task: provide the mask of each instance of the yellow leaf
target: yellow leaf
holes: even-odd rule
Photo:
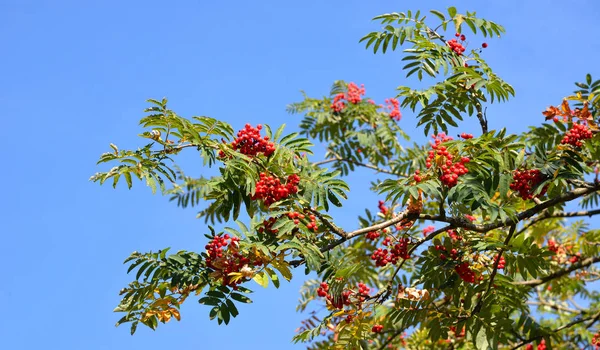
[[[287,281],[290,281],[292,278],[292,274],[288,266],[287,262],[283,261],[272,261],[272,266],[276,268]]]
[[[265,288],[267,288],[268,287],[269,279],[267,275],[266,275],[264,271],[259,272],[261,273],[256,274],[253,278],[253,280],[261,286]]]
[[[170,310],[172,315],[174,316],[177,321],[181,321],[179,320],[181,319],[179,310],[175,309],[176,308],[171,308]]]
[[[457,34],[458,33],[460,33],[460,28],[463,22],[464,22],[464,18],[462,15],[458,14],[454,17],[454,22]]]

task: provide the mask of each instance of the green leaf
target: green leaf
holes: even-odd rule
[[[449,7],[447,10],[450,17],[454,18],[457,12],[456,8],[454,7]]]
[[[431,13],[437,16],[441,21],[445,21],[446,20],[444,14],[442,12],[435,10],[430,10],[430,14]]]
[[[239,293],[235,293],[235,292],[230,295],[232,299],[242,303],[252,303],[252,300],[246,296]]]

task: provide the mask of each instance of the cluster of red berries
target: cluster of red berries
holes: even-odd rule
[[[463,34],[457,33],[456,32],[455,37],[460,39],[460,42],[455,39],[452,39],[447,41],[447,45],[458,55],[462,55],[465,50],[465,47],[461,44],[466,40],[466,36]],[[481,46],[485,49],[486,48],[488,47],[488,44],[484,42]]]
[[[274,229],[272,228],[275,223],[276,223],[277,219],[278,218],[272,217],[268,219],[263,221],[262,227],[259,228],[258,231],[260,233],[276,234],[280,231],[278,229]]]
[[[358,286],[358,294],[362,297],[368,297],[370,292],[370,288],[365,284],[360,282],[357,286]],[[364,301],[364,298],[363,300],[360,301]]]
[[[383,245],[390,247],[390,249],[379,248],[374,251],[371,256],[371,260],[375,261],[377,267],[383,267],[390,263],[394,265],[398,262],[399,258],[406,259],[404,260],[410,259],[410,255],[408,253],[408,245],[410,241],[408,237],[404,237],[399,240],[399,242],[392,246],[392,237],[388,236],[383,240]]]
[[[450,258],[453,260],[457,260],[458,258],[459,251],[457,249],[453,248],[450,251]],[[447,251],[446,247],[441,245],[436,245],[435,248],[436,250],[441,251]],[[446,260],[447,258],[445,254],[441,253],[438,257],[442,260]]]
[[[538,169],[525,169],[523,170],[514,170],[513,175],[514,181],[510,185],[510,189],[519,193],[519,197],[525,200],[534,198],[533,191],[536,186],[544,180],[544,177]],[[545,194],[547,188],[545,186],[540,193],[536,197],[541,196]]]
[[[362,98],[360,97],[365,95],[365,91],[364,84],[363,85],[362,83],[360,88],[354,83],[352,82],[348,84],[348,90],[346,95],[346,99],[351,103],[356,104],[360,102]]]
[[[446,164],[441,167],[443,173],[440,178],[441,182],[450,188],[455,186],[457,184],[459,176],[466,174],[468,171],[464,164],[470,162],[470,158],[466,157],[461,157],[460,162],[452,163],[450,159],[446,161]]]
[[[561,245],[556,243],[557,242],[553,239],[549,239],[548,242],[548,249],[553,252],[558,252],[561,247]]]
[[[418,170],[415,170],[415,173],[413,177],[415,182],[418,183],[422,181],[422,176],[420,174],[420,170],[416,169]]]
[[[441,133],[433,136],[435,143],[431,145],[432,149],[428,152],[428,156],[426,160],[426,165],[428,169],[431,168],[432,164],[437,163],[437,157],[439,157],[442,164],[440,167],[442,173],[439,180],[448,187],[453,187],[457,184],[459,176],[463,175],[468,173],[468,169],[464,165],[470,161],[470,157],[461,157],[460,161],[456,162],[453,162],[454,156],[448,152],[446,147],[441,144],[444,142],[452,140],[452,137],[448,136],[443,133]]]
[[[385,100],[386,105],[387,103],[387,107],[390,111],[389,114],[390,118],[391,118],[397,121],[400,121],[402,116],[400,112],[399,107],[400,104],[398,100],[394,98],[390,98]]]
[[[466,139],[472,139],[473,137],[473,135],[472,134],[462,133],[460,135],[461,138]]]
[[[459,235],[456,230],[448,230],[447,232],[450,238],[454,241],[461,241],[463,239],[462,236]]]
[[[216,271],[223,279],[223,284],[230,287],[235,288],[245,280],[243,279],[231,280],[230,274],[236,272],[243,272],[244,268],[251,270],[251,267],[263,265],[260,260],[253,261],[239,252],[238,247],[239,237],[230,237],[227,233],[223,236],[215,236],[205,247],[207,256],[206,261],[206,265]]]
[[[537,350],[546,350],[547,348],[546,344],[545,339],[542,339],[538,345],[537,348]]]
[[[377,324],[372,327],[372,332],[375,333],[380,333],[382,332],[384,327],[382,326],[384,325]]]
[[[465,50],[466,50],[464,46],[459,42],[455,39],[452,39],[447,41],[447,44],[451,49],[453,51],[458,55],[462,55]],[[461,40],[466,36],[462,35],[461,38]]]
[[[435,227],[431,225],[426,227],[425,227],[422,232],[423,232],[423,236],[426,236],[431,233],[435,231]]]
[[[298,188],[296,185],[300,182],[300,177],[295,174],[289,175],[285,185],[281,184],[280,180],[274,176],[270,176],[265,173],[260,173],[260,178],[256,185],[256,189],[255,193],[252,197],[253,200],[262,199],[267,207],[280,200],[287,198],[290,194],[294,194],[298,192]]]
[[[464,215],[469,221],[473,222],[476,221],[476,217],[471,215],[466,214]]]
[[[499,262],[498,259],[498,255],[496,255],[493,262],[498,261],[498,267],[497,267],[499,270],[504,269],[506,262],[504,256],[500,256]]]
[[[317,290],[317,295],[320,297],[327,297],[328,295],[329,287],[327,283],[326,282],[322,282]]]
[[[586,125],[582,124],[575,123],[571,129],[567,132],[561,141],[561,144],[569,144],[575,147],[580,147],[583,145],[582,140],[589,139],[593,137],[593,133]]]
[[[380,233],[377,231],[371,231],[366,234],[366,238],[370,240],[374,240],[380,237]]]
[[[468,262],[463,262],[456,266],[455,265],[455,270],[461,279],[468,283],[475,283],[476,279],[475,273],[470,269],[469,264]]]
[[[345,107],[345,102],[344,104],[343,100],[345,97],[346,96],[342,93],[339,93],[334,96],[334,99],[330,107],[334,112],[338,113],[342,111]]]
[[[237,138],[231,144],[234,150],[239,150],[243,154],[253,157],[262,152],[266,156],[271,155],[275,150],[275,144],[269,141],[269,136],[261,137],[260,132],[263,126],[259,125],[255,128],[249,124],[246,124],[244,129],[240,130],[237,134]],[[225,155],[222,151],[219,154],[221,157]]]
[[[294,223],[294,224],[298,225],[300,222],[300,220],[304,219],[306,216],[300,213],[296,212],[290,212],[287,214],[288,218],[292,219]],[[310,222],[305,226],[310,230],[313,230],[315,233],[318,229],[318,226],[316,222],[316,218],[315,215],[309,215]]]
[[[329,286],[326,282],[322,282],[317,290],[317,295],[320,297],[325,297],[330,304],[338,309],[343,309],[344,306],[352,305],[350,298],[355,292],[351,290],[345,290],[342,292],[340,297],[336,298],[333,295],[329,294]],[[358,283],[358,291],[357,298],[358,303],[362,303],[369,294],[370,289],[364,283]],[[346,320],[349,322],[352,322],[352,318]]]
[[[456,331],[456,327],[454,326],[450,326],[449,328],[452,333],[454,333],[454,335],[456,338],[460,338],[465,337],[466,333],[466,327],[463,327],[460,333],[457,333]]]
[[[567,261],[566,257],[570,254],[569,252],[573,247],[570,245],[564,245],[557,243],[554,239],[550,238],[548,241],[548,249],[556,254],[553,259],[563,263]],[[577,253],[568,258],[568,261],[573,264],[578,262],[581,257],[581,253],[577,252]]]
[[[595,334],[592,339],[592,346],[593,344],[596,350],[600,349],[600,332],[599,332]]]
[[[383,215],[387,215],[388,211],[388,209],[385,205],[385,202],[383,200],[379,200],[378,205],[379,210]]]
[[[359,86],[352,82],[348,84],[347,89],[348,89],[346,94],[342,93],[339,93],[334,96],[334,99],[330,107],[334,112],[338,113],[342,111],[345,107],[344,99],[351,103],[356,104],[362,100],[361,96],[365,95],[365,90],[364,85]]]

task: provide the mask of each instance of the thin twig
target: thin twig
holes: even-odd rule
[[[597,262],[600,262],[600,255],[595,257],[591,257],[581,261],[572,265],[568,268],[560,270],[539,279],[535,279],[531,280],[513,282],[513,284],[534,287],[546,283],[550,281],[567,275],[572,272],[589,266]]]

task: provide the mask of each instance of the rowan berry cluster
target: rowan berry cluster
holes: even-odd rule
[[[452,260],[457,260],[459,257],[459,252],[456,248],[452,248],[449,253]],[[436,250],[441,251],[447,252],[447,250],[445,246],[440,245],[436,245],[435,248]],[[447,258],[445,254],[441,253],[438,257],[442,260],[446,260]]]
[[[346,95],[346,99],[351,103],[356,104],[360,102],[362,98],[360,97],[365,95],[365,91],[364,84],[363,85],[362,83],[360,88],[354,83],[352,82],[348,84],[348,90]]]
[[[361,301],[365,301],[364,300],[364,297],[368,297],[370,292],[370,288],[363,283],[358,283],[358,293],[361,298],[363,298]]]
[[[276,234],[280,231],[277,229],[272,229],[273,225],[277,222],[277,218],[273,217],[270,218],[263,221],[262,227],[259,227],[258,232],[261,233]]]
[[[574,147],[581,147],[583,144],[582,140],[589,139],[593,137],[593,133],[586,125],[582,124],[575,123],[571,129],[567,132],[561,141],[561,144],[568,144]]]
[[[472,134],[462,133],[460,135],[461,138],[466,139],[472,139],[473,137],[473,135]]]
[[[394,265],[397,263],[400,258],[405,259],[405,260],[410,259],[410,255],[408,253],[408,245],[410,241],[409,237],[404,237],[400,239],[395,245],[393,245],[391,236],[387,236],[384,240],[383,243],[388,249],[379,248],[374,251],[371,256],[371,260],[374,260],[377,267],[383,267],[390,263]]]
[[[458,41],[456,39],[452,39],[447,41],[447,44],[453,52],[454,51],[458,56],[462,55],[465,50],[466,50],[464,46]],[[466,36],[462,35],[461,38],[461,40]]]
[[[452,333],[453,333],[456,338],[460,338],[465,337],[466,333],[466,327],[463,327],[460,333],[457,333],[456,328],[456,326],[450,326],[449,328]]]
[[[440,168],[442,172],[440,176],[440,181],[447,186],[451,188],[457,184],[459,176],[463,175],[468,173],[468,169],[464,165],[470,161],[470,157],[463,157],[457,162],[453,162],[454,156],[441,143],[452,140],[452,138],[442,133],[433,136],[435,141],[432,145],[432,150],[428,151],[428,156],[426,160],[426,165],[428,169],[434,164],[442,164]]]
[[[253,261],[239,252],[238,247],[239,237],[231,237],[227,234],[221,236],[215,236],[205,247],[207,256],[206,261],[206,265],[214,270],[217,276],[223,279],[223,285],[235,288],[253,274],[253,267],[262,265],[262,261],[258,260]],[[241,273],[244,278],[240,279],[232,280],[230,276],[231,273]]]
[[[356,83],[350,82],[347,87],[347,94],[339,93],[334,96],[334,99],[330,107],[334,112],[338,113],[342,111],[346,107],[345,100],[351,103],[356,104],[360,102],[365,94],[365,89],[363,84],[360,88]]]
[[[375,333],[380,333],[382,332],[384,327],[382,326],[384,325],[377,324],[372,327],[372,332]]]
[[[458,234],[456,230],[449,230],[447,231],[450,238],[454,241],[462,241],[463,237]]]
[[[462,279],[466,282],[471,283],[475,283],[476,279],[476,277],[474,271],[470,269],[469,263],[467,262],[463,262],[456,266],[455,265],[455,270],[461,279]]]
[[[366,234],[366,238],[370,240],[374,240],[380,237],[380,233],[377,231],[372,231]]]
[[[289,212],[287,215],[289,219],[293,220],[294,224],[298,225],[301,219],[304,219],[305,217],[306,216],[301,213],[297,212]]]
[[[418,183],[422,181],[422,176],[420,174],[420,170],[416,169],[413,177],[415,182]]]
[[[599,332],[595,334],[592,339],[592,346],[593,344],[596,350],[600,349],[600,332]]]
[[[345,97],[346,96],[342,93],[339,93],[334,96],[334,99],[330,107],[334,112],[338,113],[342,111],[345,107],[345,102],[344,104],[343,100]]]
[[[402,116],[400,112],[399,107],[400,104],[398,100],[394,98],[389,98],[384,100],[387,105],[387,109],[391,112],[389,112],[390,119],[391,118],[397,121],[400,121]]]
[[[328,295],[329,287],[327,283],[326,282],[322,282],[317,290],[317,295],[320,297],[327,297]]]
[[[545,339],[542,339],[538,345],[537,348],[537,350],[546,350],[547,348],[546,344]]]
[[[422,232],[423,232],[423,236],[426,236],[431,233],[435,231],[435,227],[431,225],[426,227],[425,227]]]
[[[378,205],[378,207],[380,211],[383,215],[387,215],[388,211],[388,209],[385,205],[385,202],[383,200],[379,200]]]
[[[476,217],[471,215],[465,214],[465,216],[464,214],[465,218],[472,222],[476,221]]]
[[[257,125],[256,128],[251,126],[250,124],[246,124],[244,129],[240,130],[237,134],[237,138],[231,144],[234,150],[239,150],[243,154],[253,157],[262,152],[266,156],[271,155],[275,150],[275,144],[269,141],[269,136],[261,137],[260,132],[262,125]],[[219,154],[221,157],[225,155],[222,151]]]
[[[350,297],[355,294],[356,301],[359,306],[369,295],[370,289],[366,285],[362,283],[358,283],[358,292],[351,290],[344,290],[339,297],[335,297],[329,293],[329,286],[326,282],[322,282],[317,289],[317,295],[320,297],[325,297],[330,304],[334,307],[338,309],[343,309],[344,306],[348,306],[352,304]],[[352,318],[350,318],[350,321],[346,321],[351,322]]]
[[[513,175],[514,181],[510,185],[510,189],[519,193],[519,197],[526,200],[541,196],[545,194],[547,188],[545,186],[542,190],[538,195],[533,196],[533,191],[537,185],[543,181],[544,177],[538,169],[524,169],[522,170],[514,170]]]
[[[285,185],[281,183],[279,179],[274,176],[270,176],[265,173],[260,173],[260,178],[256,185],[255,194],[251,197],[253,200],[262,199],[267,207],[276,202],[286,198],[291,194],[294,194],[298,192],[298,187],[296,186],[300,180],[299,176],[295,174],[289,175]]]
[[[498,259],[498,255],[496,255],[494,259],[494,262],[498,261],[498,267],[497,267],[499,270],[504,269],[506,262],[504,256],[500,256],[499,261]]]

